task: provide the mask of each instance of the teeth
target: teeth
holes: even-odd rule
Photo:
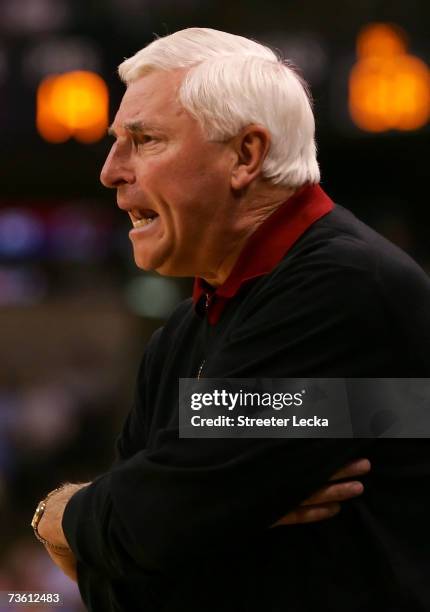
[[[142,227],[149,224],[153,222],[153,219],[151,218],[143,218],[145,219],[140,219],[133,221],[133,225],[135,228]]]

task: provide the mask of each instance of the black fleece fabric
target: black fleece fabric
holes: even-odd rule
[[[90,612],[311,612],[430,611],[430,445],[428,439],[183,439],[178,436],[178,378],[201,375],[208,378],[299,377],[430,377],[430,280],[412,259],[339,206],[309,228],[270,273],[246,283],[228,303],[216,325],[209,325],[202,303],[183,302],[147,345],[138,376],[135,402],[118,441],[118,462],[89,486],[75,494],[67,506],[63,521],[64,532],[77,558],[81,594]],[[271,528],[276,521],[321,487],[335,470],[356,457],[368,457],[372,463],[371,473],[363,479],[365,494],[343,504],[341,512],[329,521]]]

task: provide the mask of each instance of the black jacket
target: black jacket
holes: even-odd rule
[[[430,611],[429,515],[430,447],[428,440],[292,439],[183,439],[178,437],[178,377],[195,377],[202,363],[204,377],[430,377],[430,280],[410,258],[339,206],[312,225],[270,273],[246,283],[227,305],[217,325],[210,325],[203,313],[197,314],[191,300],[182,303],[148,344],[139,374],[135,403],[118,442],[119,463],[71,499],[62,522],[67,538],[79,561],[79,583],[84,600],[92,611],[239,612],[365,612]],[[364,480],[365,494],[344,504],[339,515],[325,522],[273,528],[269,527],[327,481],[331,474],[350,459],[366,455],[374,468]]]

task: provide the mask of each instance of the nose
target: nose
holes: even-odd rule
[[[117,188],[122,185],[126,184],[130,184],[134,182],[135,178],[134,172],[123,155],[120,155],[117,150],[117,144],[114,143],[105,161],[100,174],[100,180],[103,185],[108,188]]]

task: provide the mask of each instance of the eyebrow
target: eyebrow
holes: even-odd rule
[[[147,130],[161,130],[161,128],[153,124],[146,123],[142,121],[131,121],[123,124],[124,129],[134,134],[139,134]],[[117,137],[115,129],[111,125],[106,132],[110,136]]]

